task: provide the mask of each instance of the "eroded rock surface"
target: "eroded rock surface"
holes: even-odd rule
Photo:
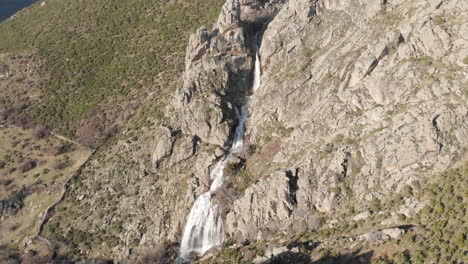
[[[461,0],[434,1],[310,0],[259,1],[249,0],[227,0],[213,29],[202,27],[191,36],[187,48],[185,73],[162,118],[155,116],[151,120],[155,125],[123,133],[122,137],[104,153],[99,153],[82,171],[84,176],[72,184],[65,200],[56,210],[68,211],[75,206],[106,209],[101,210],[89,209],[89,215],[67,221],[90,236],[105,238],[104,243],[82,250],[89,256],[106,256],[121,260],[130,259],[147,248],[169,241],[177,242],[189,211],[197,196],[208,190],[210,184],[209,173],[231,143],[234,128],[237,123],[236,110],[251,86],[254,49],[254,33],[259,30],[262,71],[261,86],[253,95],[247,124],[244,151],[233,159],[226,174],[229,183],[242,182],[243,187],[227,185],[219,193],[230,199],[218,199],[224,203],[226,237],[241,241],[263,239],[285,231],[300,232],[320,226],[317,215],[328,216],[346,209],[349,204],[358,205],[386,197],[420,181],[426,181],[428,176],[448,169],[466,159],[467,111],[468,4]],[[373,241],[398,236],[402,232],[399,228],[377,231],[365,238]],[[424,202],[407,201],[398,214],[410,215],[424,207]],[[370,216],[370,212],[354,216],[357,220],[364,220]],[[87,194],[79,193],[75,186],[86,186]]]
[[[262,84],[254,96],[251,109],[252,114],[247,126],[250,144],[256,146],[256,151],[247,161],[247,168],[250,172],[263,174],[262,184],[281,191],[285,184],[277,184],[276,170],[298,170],[297,203],[286,217],[281,213],[265,216],[264,212],[274,211],[276,206],[268,195],[258,195],[258,199],[250,199],[258,190],[258,183],[245,190],[245,195],[235,202],[231,212],[226,219],[228,227],[241,222],[247,217],[256,228],[259,237],[263,226],[286,219],[299,221],[318,211],[330,213],[342,210],[348,202],[365,203],[373,199],[381,199],[417,181],[426,181],[422,176],[444,171],[466,157],[467,113],[466,95],[467,83],[467,65],[461,61],[468,56],[466,42],[467,4],[462,1],[444,1],[436,4],[430,1],[300,1],[287,1],[263,34],[261,52],[263,69]],[[265,156],[264,148],[271,150],[272,143],[277,146]],[[260,211],[255,209],[260,204],[267,206]],[[265,157],[258,163],[259,156]],[[259,165],[266,169],[258,170]]]

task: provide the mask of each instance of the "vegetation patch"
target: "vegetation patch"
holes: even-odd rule
[[[220,7],[224,1],[219,0],[183,1],[144,0],[140,1],[80,0],[63,1],[59,0],[50,0],[43,6],[36,4],[18,13],[14,18],[0,24],[0,53],[16,54],[25,51],[32,52],[43,64],[40,68],[41,76],[48,76],[38,84],[40,93],[36,100],[30,102],[22,112],[40,122],[53,125],[56,129],[69,137],[82,136],[91,137],[99,141],[111,134],[115,124],[120,124],[134,114],[151,91],[158,93],[167,87],[167,83],[179,77],[184,65],[185,50],[189,34],[202,25],[209,25],[218,14]]]
[[[0,200],[9,200],[27,191],[28,195],[23,197],[21,203],[15,203],[15,211],[4,212],[3,218],[0,224],[0,247],[19,243],[27,236],[35,234],[39,217],[47,208],[57,201],[64,183],[87,159],[91,153],[90,150],[81,146],[73,145],[52,135],[37,137],[37,131],[30,129],[26,130],[14,127],[0,129],[0,161],[1,165],[0,170]],[[58,161],[60,165],[60,169],[55,168]],[[66,162],[65,166],[61,165]]]

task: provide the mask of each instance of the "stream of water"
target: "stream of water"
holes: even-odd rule
[[[224,169],[230,156],[241,151],[242,151],[245,128],[245,123],[248,119],[249,113],[250,96],[247,96],[240,110],[236,111],[239,123],[235,130],[233,143],[226,156],[216,164],[210,175],[211,182],[210,190],[199,196],[195,202],[192,208],[185,226],[181,243],[180,253],[181,259],[189,259],[192,254],[202,255],[209,250],[222,245],[224,237],[223,221],[221,215],[221,208],[212,199],[212,195],[218,188],[222,186],[224,179]],[[254,75],[254,79],[252,89],[254,93],[260,85],[261,68],[259,56],[259,48],[256,44],[256,54]]]

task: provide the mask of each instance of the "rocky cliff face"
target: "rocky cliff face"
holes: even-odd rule
[[[240,10],[246,6],[236,1],[227,1],[213,29],[201,28],[190,37],[186,57],[186,68],[175,94],[161,94],[154,104],[158,105],[148,116],[145,126],[138,128],[131,122],[122,134],[113,142],[102,148],[86,166],[70,186],[63,202],[51,213],[44,229],[44,235],[58,241],[66,241],[75,254],[85,254],[90,257],[100,257],[127,260],[141,256],[146,249],[168,242],[178,242],[187,215],[196,197],[207,190],[210,184],[209,174],[217,160],[225,154],[225,147],[231,144],[235,126],[238,122],[236,112],[241,105],[241,99],[250,93],[254,52],[254,33],[262,25],[256,19],[249,21],[241,19]],[[254,9],[267,15],[273,15],[276,9],[271,5],[257,5]],[[224,195],[220,195],[220,202],[224,202]]]
[[[247,157],[246,170],[263,180],[247,188],[244,195],[236,201],[226,220],[229,234],[261,238],[263,228],[275,232],[284,222],[313,219],[317,212],[332,213],[342,210],[350,204],[363,204],[376,198],[380,199],[416,181],[427,181],[423,176],[446,170],[466,158],[467,111],[466,98],[467,83],[465,59],[468,55],[467,44],[466,4],[459,1],[446,1],[435,3],[423,1],[391,1],[383,3],[372,1],[288,1],[263,33],[261,52],[263,70],[262,85],[253,97],[252,114],[247,127],[251,145],[255,146],[255,152]]]
[[[57,240],[77,236],[87,238],[82,241],[72,241],[81,253],[88,256],[127,259],[135,258],[147,248],[169,241],[177,242],[191,206],[196,197],[208,189],[210,171],[217,160],[224,155],[224,149],[232,140],[233,130],[237,122],[236,111],[242,97],[249,93],[252,80],[254,32],[260,31],[262,72],[261,87],[253,94],[244,152],[232,158],[225,172],[228,182],[217,195],[225,213],[226,237],[242,242],[266,239],[295,226],[297,232],[317,228],[317,216],[328,218],[352,207],[364,207],[371,201],[384,198],[418,182],[425,182],[429,176],[456,166],[466,159],[467,109],[468,13],[466,4],[463,0],[433,1],[415,0],[411,1],[329,0],[249,1],[227,0],[213,29],[201,28],[191,36],[187,50],[185,71],[176,94],[168,96],[157,102],[168,106],[148,118],[150,125],[137,129],[129,127],[113,144],[100,151],[69,188],[65,199],[57,208],[46,225],[45,234]],[[71,236],[66,238],[58,230]]]

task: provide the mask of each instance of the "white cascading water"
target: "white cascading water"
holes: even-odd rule
[[[180,253],[181,259],[189,259],[192,254],[202,255],[210,249],[221,246],[223,242],[223,223],[219,206],[212,201],[212,195],[223,183],[223,172],[228,159],[231,155],[242,151],[245,126],[249,113],[250,96],[247,96],[244,103],[241,108],[240,111],[236,110],[239,123],[235,130],[234,139],[233,143],[229,151],[227,156],[216,164],[210,175],[212,182],[209,191],[199,196],[195,202],[192,208],[185,226],[181,243]],[[260,85],[261,68],[259,56],[258,45],[256,45],[256,54],[254,80],[252,90],[254,93]],[[254,37],[257,39],[257,35]]]
[[[256,50],[257,48],[256,55],[255,66],[254,81],[252,89],[254,93],[259,87],[261,83],[260,81],[261,71],[261,66],[258,48],[258,45],[256,45]],[[255,38],[257,39],[258,37],[258,32]]]

